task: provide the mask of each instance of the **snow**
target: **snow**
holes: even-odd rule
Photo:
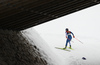
[[[48,65],[61,65],[61,63],[65,63],[63,62],[60,57],[58,58],[58,55],[55,54],[50,48],[47,43],[42,39],[41,36],[37,33],[37,31],[34,29],[33,28],[30,28],[31,29],[23,30],[23,31],[21,31],[25,38],[27,38],[30,43],[38,47],[37,48],[39,48],[40,51],[39,51],[43,56],[42,58],[44,58],[45,60],[47,60],[48,63]],[[59,61],[56,60],[59,59]],[[59,61],[61,61],[59,62]]]
[[[44,57],[48,58],[50,59],[45,59],[50,63],[54,65],[100,65],[100,49],[99,45],[100,47],[99,41],[100,43],[100,29],[99,31],[100,25],[100,17],[99,19],[100,15],[100,5],[96,5],[96,6],[91,7],[74,13],[60,18],[56,19],[40,25],[34,27],[27,30],[24,30],[28,32],[27,36],[31,38],[31,39],[36,41],[34,41],[38,47],[42,50],[41,53],[45,52],[47,54],[46,57],[43,53]],[[65,28],[69,28],[70,31],[72,31],[77,39],[73,38],[71,43],[74,50],[71,50],[71,52],[69,52],[62,50],[57,49],[54,47],[59,47],[63,48],[64,47],[66,42],[65,33]],[[87,59],[85,60],[81,59],[84,57]],[[77,41],[80,40],[81,42]],[[83,43],[83,44],[81,43],[82,41]]]

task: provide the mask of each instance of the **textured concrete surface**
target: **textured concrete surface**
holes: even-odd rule
[[[46,59],[45,61],[43,58],[42,59],[40,52],[39,54],[39,49],[35,46],[31,44],[24,38],[20,32],[14,31],[4,30],[0,30],[0,65],[47,65]]]

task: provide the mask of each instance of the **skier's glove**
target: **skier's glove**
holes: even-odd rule
[[[67,35],[66,38],[68,39]]]
[[[72,37],[75,38],[75,36]]]

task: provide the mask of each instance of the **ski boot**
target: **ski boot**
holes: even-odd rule
[[[65,49],[68,47],[66,45],[65,48],[62,49]]]
[[[69,50],[70,49],[72,49],[70,44]]]

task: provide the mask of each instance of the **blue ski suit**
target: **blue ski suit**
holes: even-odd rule
[[[67,37],[66,43],[66,47],[68,44],[68,42],[70,46],[71,44],[70,42],[72,38],[71,33],[74,37],[74,34],[70,31],[66,31],[66,39]]]

